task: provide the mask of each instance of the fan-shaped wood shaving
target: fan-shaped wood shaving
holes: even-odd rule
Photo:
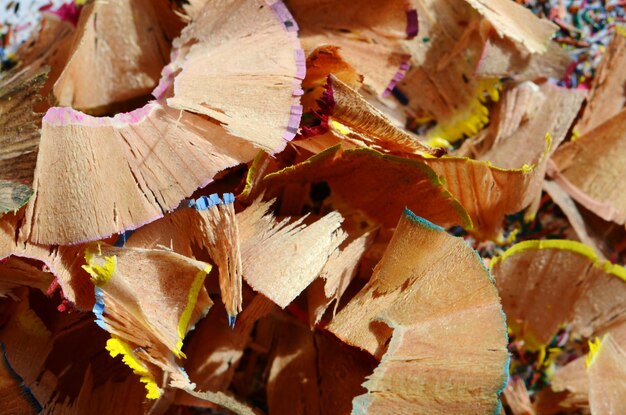
[[[243,275],[247,284],[280,306],[285,307],[303,291],[319,275],[329,258],[337,249],[347,236],[341,229],[342,217],[336,211],[314,221],[303,218],[292,221],[287,218],[278,221],[269,211],[271,203],[255,202],[245,210],[236,215],[236,219],[240,243],[238,247],[241,255]],[[152,248],[159,246],[173,247],[174,251],[184,253],[192,253],[191,243],[195,239],[201,242],[205,239],[201,230],[185,210],[180,210],[165,218],[141,229],[129,239],[129,246],[138,246]],[[176,233],[182,223],[188,233],[172,239],[172,235]],[[282,255],[291,251],[294,255]]]
[[[434,149],[420,142],[416,136],[410,134],[403,129],[396,127],[388,118],[366,101],[355,91],[331,74],[328,79],[329,95],[328,99],[333,101],[330,105],[332,109],[328,115],[330,123],[335,120],[342,124],[340,131],[346,126],[349,131],[346,136],[354,134],[363,141],[381,148],[387,152],[400,152],[408,154],[427,154],[439,157],[442,153],[441,149]]]
[[[532,12],[521,5],[505,0],[465,0],[480,13],[488,19],[500,36],[506,36],[522,45],[531,53],[541,53],[545,52],[549,41],[558,28],[555,24],[546,19],[541,19],[535,16]]]
[[[586,106],[576,126],[577,133],[584,135],[600,125],[621,111],[626,105],[626,95],[623,91],[626,87],[626,74],[621,70],[626,64],[626,33],[616,30],[612,40],[608,47],[596,72],[589,94]]]
[[[178,53],[173,70],[181,70],[174,80],[174,96],[166,101],[170,106],[210,116],[222,123],[228,132],[249,141],[259,148],[274,153],[282,150],[295,135],[302,113],[298,97],[302,92],[300,84],[305,75],[304,56],[297,38],[297,26],[282,2],[270,0],[221,0],[208,3],[174,43]]]
[[[533,137],[534,145],[528,147],[521,157],[513,157],[514,163],[505,160],[505,164],[516,164],[515,168],[509,169],[493,166],[491,162],[453,156],[436,158],[415,155],[415,148],[407,150],[406,146],[395,148],[403,158],[395,158],[386,155],[382,158],[388,161],[388,168],[393,165],[390,160],[402,160],[404,164],[423,163],[433,169],[446,189],[468,213],[473,225],[473,232],[478,238],[485,239],[498,237],[506,215],[518,212],[527,207],[539,197],[552,140],[544,134],[540,138],[542,145]],[[369,153],[371,158],[377,151],[359,146],[370,146],[383,149],[393,148],[389,143],[369,138],[370,132],[367,128],[363,134],[357,134],[342,124],[333,122],[330,116],[329,133],[296,141],[297,145],[318,154],[309,160],[268,176],[269,181],[285,182],[289,180],[307,182],[325,180],[332,176],[329,182],[348,182],[345,192],[354,192],[358,187],[355,183],[357,175],[337,173],[340,177],[335,179],[335,172],[326,171],[331,155],[339,150],[330,147],[339,143],[353,159],[352,151],[360,154],[363,159]],[[378,220],[390,226],[397,217],[388,220],[380,218],[380,212],[374,213],[377,203],[391,203],[387,197],[380,196],[375,203],[367,202],[367,206],[363,208],[358,195],[349,194],[347,202],[363,210]],[[404,200],[408,191],[394,199],[414,209],[418,209],[420,215],[445,226],[452,222],[439,223],[425,207],[414,207]],[[546,126],[562,139],[568,122],[556,117],[554,123]],[[410,177],[405,172],[400,180],[390,177],[371,188],[384,189],[385,183],[403,183]],[[368,167],[376,170],[366,180],[372,181],[373,177],[380,176],[386,167],[379,161],[377,167],[369,162]],[[563,92],[563,102],[580,103],[581,94]],[[522,134],[517,140],[524,140],[528,137]],[[509,188],[516,188],[517,192],[510,192]],[[334,155],[335,162],[342,159]],[[542,131],[542,127],[532,127]],[[387,215],[394,211],[386,210]],[[488,136],[488,129],[484,134]]]
[[[550,172],[554,180],[577,201],[605,220],[615,222],[622,225],[626,222],[626,181],[621,179],[626,176],[626,136],[623,132],[626,127],[626,109],[579,138],[563,145],[556,151],[552,158],[554,165]]]
[[[605,329],[624,313],[623,297],[626,292],[626,271],[622,267],[598,260],[592,249],[578,242],[559,240],[547,240],[545,241],[525,241],[513,246],[502,255],[492,260],[492,270],[501,294],[503,307],[509,324],[517,335],[525,340],[526,347],[536,349],[549,342],[562,324],[570,323],[572,337],[589,337]]]
[[[158,6],[162,0],[123,0],[114,2],[104,1],[96,1],[87,3],[81,13],[71,57],[54,86],[54,94],[60,106],[69,106],[84,111],[101,112],[113,104],[127,101],[148,94],[158,83],[161,70],[169,61],[170,49],[170,40],[166,28],[161,26],[159,18],[171,22],[176,22],[173,12],[167,8]],[[118,35],[125,32],[125,36]]]
[[[253,288],[283,308],[290,303],[319,275],[329,258],[347,236],[341,229],[342,216],[336,212],[330,213],[307,226],[302,218],[289,224],[288,219],[277,222],[272,215],[267,213],[268,204],[255,204],[238,216],[244,276],[247,283]]]
[[[548,42],[546,52],[542,54],[529,53],[516,47],[513,41],[493,35],[487,39],[477,70],[477,75],[481,77],[498,78],[509,76],[518,81],[531,80],[539,78],[551,78],[558,79],[562,78],[571,62],[569,54],[555,42]]]
[[[186,379],[186,375],[174,361],[174,356],[185,357],[181,350],[184,337],[208,311],[212,303],[202,283],[210,269],[209,265],[163,250],[148,250],[112,247],[99,243],[87,248],[85,255],[87,265],[83,266],[90,275],[96,287],[96,304],[93,309],[99,325],[113,336],[106,344],[113,357],[122,353],[125,362],[138,374],[148,390],[148,397],[153,399],[161,395],[157,383],[161,370]]]
[[[42,135],[35,177],[35,193],[27,211],[27,234],[32,241],[44,244],[72,244],[101,238],[154,221],[177,206],[183,198],[210,182],[219,171],[253,159],[255,150],[243,141],[229,135],[220,127],[193,114],[176,111],[153,101],[140,109],[110,118],[94,118],[67,108],[51,108],[44,118]]]
[[[400,42],[408,36],[407,29],[409,22],[408,12],[411,7],[403,0],[382,1],[360,0],[347,2],[338,0],[290,0],[286,2],[301,30],[300,36],[303,47],[307,54],[319,46],[328,45],[339,47],[347,62],[363,75],[365,84],[369,86],[379,95],[390,92],[396,76],[400,76],[407,70],[403,67],[408,59],[408,51]]]
[[[497,413],[499,402],[497,397],[507,380],[508,353],[506,349],[507,337],[497,291],[484,265],[476,253],[461,239],[450,236],[442,229],[406,211],[402,216],[387,250],[370,281],[331,322],[328,329],[344,341],[383,358],[380,364],[364,385],[368,390],[367,394],[356,397],[353,403],[353,414],[439,413]],[[481,336],[472,335],[479,331]]]
[[[10,256],[38,261],[41,265],[41,270],[38,274],[30,273],[26,278],[39,288],[43,287],[53,276],[62,289],[64,297],[80,310],[90,310],[94,302],[93,291],[88,276],[81,267],[84,263],[84,247],[80,245],[68,247],[50,246],[33,244],[26,241],[21,225],[23,224],[23,210],[16,215],[6,215],[0,219],[0,261],[5,260],[11,261]],[[10,272],[2,274],[6,284],[13,286],[27,282],[22,279],[16,280],[10,280]],[[49,284],[44,290],[50,289]],[[9,262],[3,266],[8,266]]]
[[[443,184],[431,168],[420,162],[382,154],[374,150],[365,148],[341,151],[339,145],[326,150],[304,162],[269,175],[265,179],[269,185],[287,183],[296,184],[327,181],[332,191],[353,208],[362,210],[366,215],[389,227],[394,226],[406,205],[420,215],[440,225],[447,226],[458,224],[470,225],[465,211],[456,200],[444,189]]]
[[[473,224],[472,232],[479,239],[499,238],[505,216],[520,211],[530,205],[537,195],[537,186],[541,185],[544,170],[538,166],[523,165],[515,169],[505,169],[494,166],[488,162],[457,157],[444,157],[436,159],[423,159],[424,163],[434,170],[445,184],[445,188],[466,210]],[[545,164],[545,156],[540,162]],[[513,193],[508,189],[517,189]]]
[[[207,198],[201,198],[194,202],[194,207],[197,213],[195,223],[202,245],[207,248],[211,257],[219,268],[219,278],[222,300],[225,305],[228,315],[233,319],[242,309],[242,261],[239,248],[240,246],[238,224],[235,215],[234,204],[234,197],[232,193],[223,195],[222,200],[214,194]]]
[[[580,91],[557,87],[546,82],[540,86],[529,82],[525,82],[505,92],[494,115],[492,123],[482,134],[487,135],[485,148],[475,156],[481,160],[490,161],[495,165],[504,168],[518,168],[524,164],[538,163],[546,151],[545,138],[546,134],[550,134],[551,142],[549,154],[553,153],[565,138],[567,133],[581,106],[585,97],[584,91]],[[553,114],[547,118],[545,114]]]
[[[534,83],[526,82],[507,90],[494,113],[492,123],[475,138],[464,143],[472,149],[476,158],[490,162],[499,167],[509,169],[517,169],[525,165],[535,165],[532,178],[525,190],[534,201],[526,213],[526,217],[534,217],[538,209],[541,195],[541,188],[547,165],[548,158],[557,148],[564,139],[585,97],[584,92],[557,87],[547,83],[537,87]],[[546,150],[546,137],[549,137],[550,142]],[[550,117],[545,117],[545,114],[554,114]]]
[[[560,403],[561,407],[575,408],[582,407],[590,407],[590,373],[587,362],[588,356],[583,355],[557,369],[551,381],[551,386],[554,391],[559,392],[566,392],[566,396]],[[616,323],[601,331],[595,334],[602,336],[607,336],[611,337],[616,346],[622,348],[626,345],[626,323],[623,319],[619,319]],[[597,338],[592,341],[597,341]]]

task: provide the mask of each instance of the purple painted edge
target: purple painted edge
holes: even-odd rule
[[[303,112],[303,106],[298,104],[299,105],[292,105],[291,108],[290,117],[287,128],[282,136],[285,140],[290,141],[296,136],[300,123]]]
[[[334,94],[332,86],[332,80],[331,75],[328,75],[322,96],[322,97],[315,102],[318,104],[319,110],[314,111],[314,115],[319,119],[320,123],[319,125],[311,127],[302,127],[302,137],[311,137],[323,134],[329,130],[328,123],[329,117],[333,114],[335,105]]]
[[[286,31],[291,32],[298,32],[299,28],[295,20],[285,4],[280,0],[272,4],[271,8],[277,17],[281,22]]]
[[[383,97],[388,97],[392,92],[398,83],[403,79],[410,68],[410,55],[405,55],[398,69],[382,94]],[[419,23],[418,14],[416,9],[409,9],[406,12],[407,23],[406,30],[407,39],[411,39],[416,37],[419,31]]]
[[[305,78],[306,74],[306,57],[303,49],[298,47],[295,51],[296,68],[297,68],[296,76],[299,80],[303,80]]]
[[[288,32],[293,34],[294,52],[294,57],[296,65],[296,72],[294,82],[292,86],[292,96],[294,97],[290,112],[290,115],[287,126],[281,137],[286,141],[290,141],[296,136],[301,120],[303,112],[303,107],[300,103],[300,96],[303,95],[302,82],[306,75],[306,58],[304,50],[301,47],[297,34],[299,28],[294,18],[282,0],[279,0],[272,3],[273,0],[266,0],[266,4],[271,4],[271,8],[277,18],[283,25],[284,29]]]
[[[410,68],[410,55],[405,55],[402,62],[399,66],[391,81],[389,83],[382,95],[384,97],[388,97],[399,82],[405,77],[407,73]]]
[[[419,31],[419,25],[418,14],[416,9],[411,9],[406,11],[407,22],[406,33],[408,39],[412,39],[412,38],[416,37]]]

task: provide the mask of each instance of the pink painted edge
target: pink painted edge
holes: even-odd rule
[[[166,95],[170,88],[173,84],[174,80],[177,70],[175,63],[179,55],[179,51],[173,47],[170,54],[170,63],[163,68],[161,72],[161,76],[159,82],[152,92],[152,95],[155,99],[160,100],[166,98]]]
[[[59,126],[78,125],[92,127],[105,127],[109,126],[116,127],[120,127],[139,123],[149,116],[158,105],[155,101],[151,101],[142,107],[126,113],[121,113],[111,117],[95,117],[84,113],[69,107],[51,107],[46,113],[43,118],[44,123],[54,126]]]
[[[39,9],[43,14],[53,15],[62,21],[71,23],[73,27],[77,27],[77,26],[82,8],[82,6],[79,6],[73,1],[61,4],[58,8],[54,9],[52,4],[45,5]]]
[[[73,125],[79,125],[93,127],[103,127],[107,126],[120,127],[139,123],[149,116],[157,105],[154,101],[150,101],[145,105],[132,111],[117,114],[112,117],[95,117],[69,107],[51,107],[43,117],[43,121],[50,125],[56,126]],[[170,63],[162,69],[159,82],[152,92],[152,96],[157,100],[165,98],[168,91],[172,85],[176,72],[174,63],[179,54],[178,50],[172,49]]]

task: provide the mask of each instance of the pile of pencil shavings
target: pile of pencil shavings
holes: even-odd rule
[[[626,270],[619,265],[626,242],[626,36],[617,28],[589,91],[556,86],[571,62],[568,53],[551,40],[558,27],[510,0],[421,1],[261,0],[98,0],[44,12],[39,29],[16,51],[17,66],[0,77],[0,341],[4,356],[0,381],[0,413],[139,414],[237,413],[242,414],[487,414],[626,413]]]

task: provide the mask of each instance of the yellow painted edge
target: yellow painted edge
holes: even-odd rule
[[[447,121],[440,123],[427,133],[427,137],[431,139],[436,138],[445,140],[449,142],[454,142],[459,140],[465,135],[473,135],[479,132],[490,120],[490,115],[488,110],[484,103],[485,101],[484,96],[486,93],[493,102],[497,102],[500,97],[501,84],[499,79],[491,78],[478,80],[474,93],[474,97],[470,100],[465,108],[457,112]]]
[[[517,237],[518,233],[519,235],[520,229],[518,228],[514,228],[510,233],[507,238],[504,238],[501,233],[497,238],[495,242],[496,244],[501,246],[508,245],[514,242]]]
[[[189,290],[187,303],[178,323],[178,332],[179,340],[176,345],[176,347],[173,351],[178,358],[187,358],[183,352],[182,354],[183,341],[185,337],[193,311],[197,303],[197,299],[206,277],[210,272],[212,268],[212,265],[208,265],[202,270],[198,271]]]
[[[537,166],[533,164],[524,164],[522,167],[514,169],[510,169],[493,166],[490,161],[485,161],[491,169],[506,172],[522,172],[528,174],[532,172]],[[551,136],[548,131],[545,135],[546,148],[545,146],[542,156],[538,162],[540,165],[546,157],[548,157],[551,150],[553,141]]]
[[[545,136],[546,147],[540,160],[539,159],[539,164],[549,157],[552,148],[553,142],[551,135],[548,131]],[[533,222],[536,218],[536,212],[526,212],[524,215],[524,221],[527,223]]]
[[[543,365],[544,361],[546,357],[546,348],[543,346],[541,346],[539,351],[539,355],[536,364],[536,370],[539,370]]]
[[[598,354],[601,349],[603,344],[601,339],[597,336],[594,340],[590,340],[588,341],[589,347],[589,352],[585,360],[586,367],[589,368],[594,362]]]
[[[519,173],[528,174],[533,172],[536,166],[534,165],[525,164],[519,168],[504,168],[495,166],[488,160],[480,160],[472,159],[468,157],[448,156],[443,156],[438,159],[445,160],[451,160],[473,164],[481,164],[487,166],[491,170],[504,172],[511,173]],[[423,156],[425,159],[430,158],[435,158]]]
[[[89,274],[94,285],[101,286],[107,283],[112,277],[117,265],[117,256],[104,257],[105,265],[99,265],[95,264],[95,260],[97,257],[102,255],[101,246],[99,242],[97,244],[97,255],[92,249],[93,245],[88,246],[85,250],[84,258],[87,264],[81,267]]]
[[[127,343],[112,335],[112,337],[106,342],[106,348],[112,357],[122,355],[122,359],[125,364],[132,369],[135,374],[140,376],[140,382],[145,383],[145,387],[147,391],[147,399],[156,399],[160,397],[161,393],[159,388],[154,379],[147,369],[134,355],[131,348]]]
[[[351,133],[351,129],[346,126],[338,121],[332,119],[329,124],[329,127],[334,130],[344,135],[348,135]]]
[[[240,197],[248,197],[252,190],[252,183],[253,177],[257,170],[258,170],[258,166],[262,158],[265,153],[263,151],[259,151],[254,158],[250,167],[248,170],[246,177],[246,182],[245,186],[240,195]]]
[[[592,248],[577,241],[565,240],[553,240],[534,240],[524,241],[512,246],[501,255],[493,258],[489,266],[492,268],[498,263],[514,255],[525,251],[537,249],[559,249],[575,253],[583,256],[589,259],[595,267],[602,269],[606,273],[619,277],[626,282],[626,268],[616,264],[611,264],[610,262],[599,259],[595,252]]]
[[[431,147],[438,148],[442,148],[451,149],[452,147],[451,143],[447,140],[442,138],[436,137],[434,137],[427,140],[425,143]]]
[[[263,181],[270,181],[278,177],[290,174],[296,171],[303,166],[307,165],[311,165],[326,158],[334,157],[336,153],[340,152],[342,149],[342,144],[336,144],[320,152],[297,164],[292,165],[284,168],[275,172],[269,174],[263,177]]]
[[[489,169],[497,171],[508,172],[521,172],[525,174],[532,173],[537,166],[533,164],[525,164],[519,168],[504,168],[493,165],[490,160],[478,160],[467,157],[444,156],[440,159],[449,159],[462,161],[472,163],[478,164],[482,164],[486,165]],[[545,137],[546,143],[546,147],[544,150],[542,157],[539,161],[540,164],[549,154],[552,147],[552,139],[550,134],[547,132]]]
[[[553,140],[550,133],[548,132],[547,131],[545,135],[546,147],[543,153],[542,160],[540,161],[543,161],[543,157],[544,158],[548,157],[553,145]]]
[[[440,159],[451,159],[463,161],[471,163],[482,164],[486,165],[489,169],[497,171],[506,172],[514,172],[512,173],[520,172],[525,174],[529,174],[533,172],[537,165],[531,164],[525,164],[519,168],[504,168],[495,166],[488,160],[478,160],[467,157],[444,156]],[[539,161],[540,164],[546,157],[548,157],[552,148],[553,141],[551,136],[548,131],[545,136],[546,147],[545,148],[542,157]]]

